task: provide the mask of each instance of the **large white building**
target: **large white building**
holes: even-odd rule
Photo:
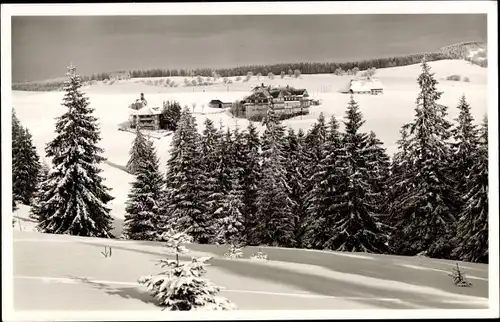
[[[160,126],[160,116],[162,112],[160,107],[153,107],[146,105],[140,109],[132,111],[130,115],[130,120],[134,126],[138,126],[141,128],[152,130],[158,130]]]
[[[357,94],[371,94],[373,95],[382,94],[384,89],[383,85],[380,81],[376,79],[359,78],[355,78],[350,80],[346,87],[341,91],[342,93]]]

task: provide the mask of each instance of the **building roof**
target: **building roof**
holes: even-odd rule
[[[306,89],[300,89],[290,88],[291,94],[294,95],[303,95],[307,94],[307,93]]]
[[[131,115],[158,115],[162,113],[160,107],[152,107],[147,105],[143,107],[142,108],[131,113]]]
[[[245,98],[245,100],[251,100],[262,99],[266,99],[270,96],[261,91],[257,91],[259,92],[255,92]]]
[[[211,104],[223,104],[223,102],[217,99],[213,99],[215,100],[212,100],[208,103]]]
[[[350,89],[354,92],[361,92],[370,91],[374,89],[384,89],[383,85],[379,80],[375,79],[359,79],[355,78],[350,80],[346,89],[343,90],[343,92],[349,92]]]

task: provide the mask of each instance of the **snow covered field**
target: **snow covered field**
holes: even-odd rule
[[[193,245],[189,248],[198,253],[215,255],[207,277],[225,289],[222,293],[242,309],[347,309],[486,308],[488,293],[488,265],[463,263],[462,267],[475,287],[469,288],[456,288],[448,275],[456,262],[417,258],[264,248],[272,261],[260,264],[247,258],[258,249],[245,249],[245,259],[230,261],[221,257],[225,249],[206,245]],[[21,206],[15,215],[21,219],[14,229],[14,302],[16,310],[157,310],[141,287],[135,284],[138,277],[158,270],[154,263],[164,252],[159,244],[79,238],[64,236],[49,236],[33,232],[33,224],[27,217],[28,208]],[[115,218],[115,234],[120,236],[123,223],[125,203],[133,177],[123,171],[134,134],[118,130],[119,125],[128,119],[128,106],[143,92],[150,105],[161,106],[163,100],[176,100],[194,110],[200,132],[205,118],[211,118],[217,125],[246,127],[249,121],[232,118],[228,112],[208,108],[209,100],[233,101],[247,95],[251,87],[261,83],[306,88],[313,98],[322,100],[322,105],[312,107],[309,115],[288,120],[283,123],[295,129],[309,129],[322,111],[327,119],[333,114],[340,119],[344,116],[349,96],[338,92],[348,82],[349,76],[319,75],[302,75],[300,79],[254,78],[249,82],[228,85],[220,84],[200,88],[183,87],[183,78],[172,78],[181,86],[173,88],[146,85],[137,79],[118,82],[112,85],[98,84],[84,89],[99,120],[102,137],[101,145],[109,162],[102,165],[107,185],[113,189],[112,214]],[[355,95],[366,122],[363,129],[374,131],[384,143],[390,155],[394,154],[401,126],[412,119],[418,90],[416,80],[420,72],[420,65],[377,70],[376,76],[385,86],[384,95]],[[461,61],[439,61],[429,63],[439,82],[438,89],[444,93],[440,102],[449,107],[449,120],[457,115],[456,106],[461,95],[465,94],[477,123],[487,111],[487,69]],[[14,92],[12,99],[19,120],[32,134],[34,143],[43,159],[45,144],[53,138],[55,118],[65,112],[61,103],[63,92]],[[164,172],[169,153],[171,135],[154,141]],[[444,80],[452,73],[471,78],[469,83]],[[105,245],[112,246],[114,251],[112,258],[105,258],[100,254]]]
[[[454,286],[448,274],[455,262],[415,258],[359,254],[344,255],[339,253],[298,250],[263,249],[271,257],[269,262],[251,261],[248,256],[257,250],[252,248],[246,249],[243,259],[231,260],[223,258],[224,248],[208,245],[190,245],[192,256],[214,256],[206,277],[223,288],[222,295],[228,298],[242,310],[296,310],[313,309],[317,310],[334,309],[352,310],[369,309],[484,309],[488,307],[488,265],[464,263],[462,267],[473,284],[474,288],[459,288]],[[16,310],[59,310],[63,311],[94,310],[158,310],[143,287],[136,283],[138,277],[157,272],[160,268],[155,265],[157,260],[165,255],[165,250],[160,243],[111,240],[43,234],[14,230],[14,305]],[[113,248],[113,256],[106,258],[102,255],[105,245]]]

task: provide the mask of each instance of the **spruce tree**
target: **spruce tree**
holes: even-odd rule
[[[336,183],[334,200],[329,210],[335,216],[330,238],[324,243],[323,247],[331,250],[354,252],[387,253],[388,249],[387,243],[388,237],[381,228],[381,224],[376,214],[376,208],[373,203],[379,196],[373,189],[370,181],[374,176],[374,169],[370,166],[369,161],[373,157],[368,145],[368,135],[359,130],[364,123],[358,105],[351,96],[346,113],[345,132],[342,138],[342,144],[335,167],[336,175],[332,175]]]
[[[488,139],[487,120],[485,119],[480,130],[480,136],[478,144],[473,154],[474,162],[468,176],[465,197],[465,205],[460,215],[454,240],[455,248],[452,255],[459,260],[466,261],[484,263],[488,263],[488,256],[489,252],[488,243],[488,147]]]
[[[20,123],[17,117],[14,109],[13,108],[11,112],[12,114],[12,164],[14,164],[15,156],[18,149],[17,144],[18,146],[19,139]],[[11,169],[13,170],[12,181],[12,210],[13,212],[17,210],[18,208],[18,201],[16,201],[20,198],[14,194],[14,167]]]
[[[231,148],[232,167],[231,172],[232,179],[231,180],[232,184],[236,182],[238,189],[242,189],[242,180],[245,172],[245,168],[247,165],[247,156],[245,152],[245,133],[241,131],[237,125],[232,132],[232,139],[233,137]],[[233,190],[233,187],[230,188]]]
[[[136,135],[132,144],[132,146],[129,152],[130,157],[127,165],[127,169],[131,174],[135,174],[141,161],[148,152],[148,144],[146,139],[141,131],[139,125],[136,128]]]
[[[297,156],[298,160],[297,165],[297,169],[295,173],[297,179],[297,183],[293,198],[296,203],[296,207],[294,211],[294,239],[295,247],[300,248],[307,247],[307,232],[309,227],[307,207],[307,190],[306,192],[307,180],[306,176],[307,170],[307,166],[304,153],[305,149],[305,132],[300,128],[297,134],[298,153]]]
[[[168,226],[177,231],[183,231],[193,237],[196,242],[203,243],[208,243],[214,235],[213,219],[211,215],[207,210],[206,202],[199,196],[203,196],[204,190],[203,183],[206,182],[202,168],[202,161],[201,138],[197,131],[195,119],[186,107],[183,111],[179,122],[179,126],[175,132],[171,144],[170,157],[167,163],[167,173],[166,178],[167,198],[166,209],[164,210],[168,215]]]
[[[309,226],[306,234],[309,245],[314,248],[324,249],[330,247],[326,243],[332,237],[334,225],[337,219],[337,211],[334,206],[339,202],[339,193],[336,189],[340,186],[339,159],[342,146],[342,137],[339,131],[339,123],[333,115],[329,123],[329,129],[325,143],[324,149],[321,153],[326,156],[319,161],[316,172],[312,175],[311,180],[312,189],[307,192],[309,202],[307,210],[308,216]]]
[[[219,177],[219,183],[221,191],[224,195],[231,191],[232,185],[232,174],[235,164],[234,156],[233,139],[234,141],[233,134],[229,128],[227,128],[222,138],[219,142],[218,151],[219,157],[217,170]],[[222,126],[220,131],[222,132]]]
[[[125,239],[140,240],[158,240],[160,235],[164,232],[162,225],[164,222],[161,217],[162,213],[161,208],[164,195],[163,187],[164,181],[159,169],[159,161],[152,141],[148,141],[146,145],[144,152],[136,162],[135,181],[134,181],[126,203],[124,224],[123,233]]]
[[[400,130],[401,137],[397,142],[398,146],[398,150],[393,156],[390,167],[390,173],[388,181],[388,192],[385,204],[387,207],[388,216],[386,218],[385,223],[393,227],[400,221],[402,220],[401,215],[394,200],[402,195],[406,194],[412,190],[408,176],[408,171],[410,170],[411,166],[408,153],[409,124],[405,124]]]
[[[478,148],[478,132],[477,127],[473,124],[474,120],[471,114],[469,105],[466,100],[464,94],[460,99],[458,107],[460,112],[456,120],[456,126],[453,128],[452,133],[454,141],[452,145],[453,154],[452,163],[452,169],[456,179],[456,189],[459,193],[462,200],[467,193],[468,180],[469,174],[476,161],[476,151]]]
[[[57,119],[56,126],[56,137],[46,146],[46,156],[52,158],[52,168],[44,185],[45,192],[40,203],[38,229],[44,233],[65,234],[94,237],[113,237],[111,232],[113,219],[109,214],[110,208],[106,205],[114,198],[108,193],[110,189],[103,184],[104,179],[100,176],[101,170],[98,165],[105,160],[100,154],[104,151],[97,146],[100,136],[96,118],[92,115],[93,109],[89,107],[88,99],[81,90],[81,80],[74,66],[69,66],[67,75],[69,79],[65,82],[63,104],[69,110]]]
[[[18,119],[14,109],[12,109],[12,168],[12,210],[15,211],[18,209],[18,204],[21,197],[15,193],[20,189],[15,188],[16,184],[15,177],[15,169],[14,165],[16,162],[16,158],[20,153],[20,133],[22,128],[19,119]]]
[[[32,205],[32,200],[37,189],[39,175],[41,167],[39,157],[35,147],[32,141],[32,137],[27,128],[22,127],[13,110],[12,115],[13,120],[12,127],[12,194],[16,204],[21,203],[27,205]]]
[[[217,229],[218,229],[217,241],[227,245],[236,245],[238,246],[245,243],[244,228],[244,217],[241,212],[243,208],[242,197],[242,190],[237,177],[237,172],[235,169],[232,176],[232,188],[230,192],[224,196],[221,206],[216,210],[215,214],[218,219]]]
[[[219,297],[220,288],[215,285],[205,278],[207,262],[211,257],[192,257],[191,261],[183,263],[180,262],[179,257],[189,252],[189,251],[184,245],[192,242],[192,238],[184,233],[178,233],[174,231],[170,231],[163,235],[163,239],[167,242],[167,246],[175,256],[175,260],[167,258],[161,259],[159,263],[165,270],[159,273],[140,277],[137,282],[145,285],[149,294],[157,300],[159,306],[171,311],[219,310],[232,310],[237,309],[235,305],[225,298]]]
[[[283,153],[283,146],[284,128],[280,123],[278,116],[276,115],[273,107],[269,107],[264,123],[266,126],[262,140],[262,145],[263,149],[262,154],[262,178],[259,186],[259,190],[257,199],[258,207],[256,219],[259,223],[257,230],[258,237],[261,243],[276,246],[289,246],[293,244],[293,220],[291,211],[292,203],[287,193],[288,189],[286,180],[285,161]]]
[[[245,133],[243,135],[244,145],[242,149],[244,162],[243,171],[241,178],[241,187],[243,191],[242,201],[243,201],[244,228],[245,232],[244,235],[247,243],[253,245],[257,244],[257,239],[256,232],[258,221],[256,218],[258,207],[257,198],[259,191],[259,186],[261,178],[260,149],[260,139],[257,129],[252,122],[250,122]]]
[[[32,207],[31,207],[29,215],[30,218],[37,221],[39,220],[39,213],[40,205],[43,199],[44,193],[46,193],[46,189],[48,186],[46,183],[50,170],[49,166],[44,162],[41,167],[38,180],[37,189],[33,197]]]
[[[222,139],[222,134],[214,126],[213,121],[207,118],[204,123],[205,128],[202,133],[201,140],[201,147],[202,157],[200,170],[202,169],[204,182],[203,185],[202,197],[205,203],[205,210],[209,216],[215,216],[215,211],[220,207],[224,195],[219,183],[219,172],[218,174],[220,156],[219,151],[220,143]],[[216,223],[214,218],[214,220],[214,226]]]
[[[286,178],[288,189],[288,195],[292,203],[291,206],[291,210],[293,218],[293,223],[294,241],[293,246],[301,248],[304,244],[304,238],[306,213],[305,186],[305,179],[304,175],[305,171],[305,164],[303,158],[303,150],[304,132],[300,130],[298,136],[292,128],[289,128],[284,147]]]
[[[325,143],[327,139],[328,127],[323,113],[320,114],[316,122],[308,132],[305,139],[305,145],[304,156],[307,167],[309,171],[306,175],[309,180],[318,170],[319,164],[325,156]]]
[[[305,170],[304,173],[305,178],[304,181],[304,190],[307,192],[305,204],[306,209],[312,208],[312,202],[310,193],[313,189],[315,185],[315,181],[314,177],[319,171],[320,164],[325,157],[325,143],[327,139],[328,128],[323,113],[320,114],[316,122],[308,132],[304,140],[303,157]],[[312,218],[308,218],[308,220],[313,220]]]
[[[181,114],[182,110],[180,104],[175,101],[172,102],[168,101],[163,103],[163,108],[162,113],[160,119],[160,127],[167,130],[174,131],[177,129]]]
[[[390,159],[386,152],[386,150],[383,146],[383,142],[378,139],[375,133],[371,131],[368,137],[367,144],[367,151],[368,155],[367,166],[371,168],[370,175],[371,173],[370,183],[372,188],[372,192],[378,196],[373,199],[376,213],[379,215],[386,215],[387,210],[388,184],[390,169]]]
[[[437,102],[442,94],[436,90],[437,83],[425,59],[422,63],[422,72],[418,79],[420,90],[416,103],[415,118],[409,126],[409,134],[407,150],[407,167],[403,182],[409,189],[394,199],[392,209],[398,212],[397,217],[401,219],[396,223],[395,234],[392,239],[396,252],[401,255],[421,255],[440,258],[449,258],[452,247],[450,242],[454,228],[457,197],[453,189],[455,184],[451,179],[449,162],[451,155],[448,140],[450,136],[450,123],[445,119],[446,113],[446,107]]]

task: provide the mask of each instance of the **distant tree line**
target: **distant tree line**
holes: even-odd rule
[[[483,67],[488,67],[487,52],[480,52],[472,57],[468,57],[469,51],[485,47],[481,42],[465,42],[443,47],[438,52],[423,53],[340,63],[309,63],[305,62],[288,64],[284,63],[269,65],[250,65],[218,69],[208,68],[186,69],[163,69],[159,68],[153,69],[110,72],[97,73],[90,76],[81,76],[82,83],[111,80],[115,74],[124,74],[131,78],[176,77],[197,77],[197,81],[184,79],[185,86],[197,86],[201,84],[210,84],[210,78],[216,80],[221,77],[228,79],[223,83],[230,83],[229,77],[238,77],[237,81],[242,79],[248,81],[254,74],[259,78],[265,75],[272,80],[278,74],[282,79],[286,76],[299,78],[301,74],[330,74],[342,75],[345,70],[349,76],[358,71],[368,71],[374,68],[376,69],[410,65],[419,63],[425,55],[427,61],[434,61],[450,59],[464,59],[473,64]],[[52,82],[21,82],[12,84],[12,90],[29,91],[58,91],[63,89],[64,81],[54,81]],[[206,77],[205,81],[200,77]]]
[[[161,69],[139,70],[132,70],[130,74],[132,78],[149,77],[168,77],[172,76],[191,77],[213,77],[214,73],[222,77],[247,76],[260,75],[266,75],[270,78],[280,74],[282,79],[286,74],[290,77],[300,77],[301,74],[318,74],[335,73],[336,69],[349,70],[356,68],[361,71],[368,70],[372,68],[376,69],[417,64],[423,59],[424,55],[428,61],[435,61],[439,60],[450,59],[450,56],[442,52],[434,52],[432,53],[423,53],[401,56],[356,61],[341,63],[312,63],[306,62],[289,64],[284,63],[269,65],[249,65],[230,68],[214,69],[208,68],[186,69]]]

